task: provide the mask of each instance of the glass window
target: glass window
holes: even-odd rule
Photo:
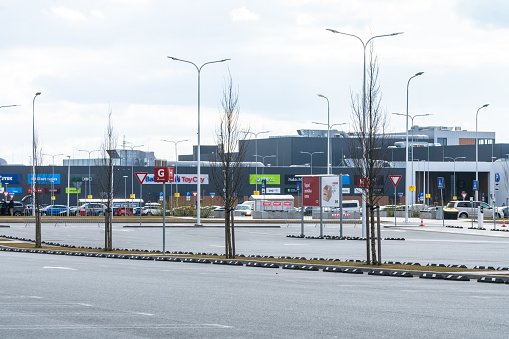
[[[446,146],[447,144],[447,138],[437,138],[437,142],[443,146]]]

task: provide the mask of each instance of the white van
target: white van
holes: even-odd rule
[[[360,212],[360,206],[358,201],[356,200],[343,200],[342,203],[343,213],[351,214],[355,212],[361,213]],[[340,208],[339,207],[335,207],[334,210],[334,212],[340,212]]]

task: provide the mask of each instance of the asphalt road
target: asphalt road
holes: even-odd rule
[[[463,225],[465,229],[453,229],[441,227],[441,221],[426,221],[427,226],[421,228],[414,220],[410,227],[382,228],[382,238],[404,238],[406,241],[382,240],[382,259],[386,261],[417,262],[424,265],[428,263],[466,265],[470,267],[479,266],[509,267],[509,261],[506,254],[509,248],[509,232],[497,232],[468,230],[469,222],[457,221],[456,225]],[[252,226],[236,228],[236,243],[237,253],[248,255],[254,254],[280,256],[280,255],[328,258],[363,260],[366,256],[365,242],[348,240],[299,239],[285,237],[290,234],[296,235],[300,234],[300,224],[281,224],[279,228],[256,227]],[[194,227],[190,224],[181,224],[187,227],[166,227],[166,251],[186,251],[224,254],[224,230],[220,227]],[[84,246],[102,247],[104,243],[104,231],[102,225],[94,224],[79,224],[57,225],[44,223],[42,227],[42,240]],[[125,227],[121,224],[114,224],[113,231],[113,247],[137,249],[162,250],[162,227]],[[35,239],[35,227],[22,224],[11,224],[9,228],[0,228],[0,234],[11,235]],[[344,236],[361,236],[361,227],[357,225],[344,225]],[[319,236],[320,232],[319,224],[305,224],[305,235]],[[325,224],[324,234],[339,235],[339,224]]]
[[[292,271],[279,269],[225,266],[220,265],[129,260],[5,252],[0,252],[1,277],[0,284],[0,331],[2,338],[260,338],[385,338],[449,338],[478,337],[501,338],[507,336],[509,328],[507,324],[508,285],[483,284],[475,282],[456,282],[394,277],[361,276],[337,273]]]

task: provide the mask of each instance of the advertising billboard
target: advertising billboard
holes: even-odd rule
[[[5,184],[3,183],[10,184],[21,184],[21,174],[0,174],[0,183]]]
[[[303,177],[303,206],[320,206],[320,177]]]
[[[175,182],[179,184],[197,184],[198,179],[197,174],[174,174],[174,182]],[[154,174],[147,174],[144,181],[143,180],[143,185],[148,184],[161,184],[156,182],[155,183]],[[208,174],[201,174],[201,184],[209,184],[209,178]]]
[[[321,193],[322,207],[335,207],[339,206],[339,176],[325,176],[321,178]]]
[[[37,174],[37,184],[52,184],[50,183],[56,184],[60,184],[60,174]],[[30,186],[32,183],[32,174],[27,174],[27,182]]]

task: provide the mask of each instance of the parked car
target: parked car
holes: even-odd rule
[[[20,216],[27,213],[27,208],[22,202],[16,201],[14,203],[13,215],[16,216]],[[0,215],[10,215],[9,204],[8,200],[7,202],[6,200],[5,204],[0,204]]]
[[[98,203],[84,203],[79,209],[79,215],[84,216],[97,216],[104,215],[105,211],[106,211],[106,207],[104,204]]]
[[[141,212],[143,216],[144,215],[162,215],[162,206],[158,203],[146,203]]]
[[[236,214],[239,214],[243,216],[251,216],[252,210],[250,206],[248,205],[237,205],[235,209],[235,212],[239,212]]]
[[[50,205],[41,209],[41,215],[57,216],[58,215],[65,215],[69,212],[69,207],[64,205]]]
[[[493,218],[493,210],[491,206],[481,201],[476,201],[472,202],[468,201],[450,201],[446,207],[448,209],[458,209],[458,218],[472,218],[472,215],[477,216],[477,209],[480,205],[483,209],[484,217],[489,218]],[[502,218],[503,214],[504,213],[497,209],[496,216],[498,218]]]
[[[498,212],[500,212],[503,216],[503,218],[509,218],[509,206],[506,206],[498,208]]]

